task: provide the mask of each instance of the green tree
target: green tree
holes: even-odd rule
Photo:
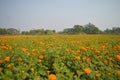
[[[36,30],[31,30],[30,29],[29,34],[36,35],[45,34],[44,29],[34,29]]]
[[[7,29],[7,34],[10,35],[16,35],[20,34],[20,31],[16,29],[12,28],[8,28],[10,29]]]
[[[78,34],[79,33],[83,33],[84,28],[82,27],[84,26],[78,25],[74,25],[73,29],[75,30],[73,30],[75,34],[76,32]]]
[[[45,30],[45,34],[54,34],[56,32],[53,30]]]
[[[84,32],[88,34],[97,34],[101,32],[94,24],[88,23],[89,24],[85,25]]]
[[[4,35],[7,34],[7,30],[4,28],[0,28],[0,35]]]

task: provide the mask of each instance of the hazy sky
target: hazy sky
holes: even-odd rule
[[[46,29],[54,29],[58,31],[60,31],[66,28],[72,28],[75,24],[84,25],[90,22],[97,26],[99,29],[103,30],[107,28],[116,27],[120,26],[120,0],[0,0],[0,27],[5,28],[9,28],[11,27],[22,30],[39,29],[43,28]]]

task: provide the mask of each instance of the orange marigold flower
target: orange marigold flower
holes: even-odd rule
[[[6,56],[5,61],[9,61],[10,60],[10,56]]]
[[[102,75],[100,73],[95,73],[97,74],[94,76],[99,77]]]
[[[97,50],[96,49],[95,54],[99,54],[101,52]]]
[[[32,52],[35,52],[36,50],[37,49],[32,49]]]
[[[2,44],[1,49],[7,50],[9,48],[7,46],[3,45]]]
[[[0,67],[0,71],[2,71],[4,69]]]
[[[64,50],[67,52],[69,52],[69,49],[67,48]]]
[[[82,59],[84,60],[87,60],[87,57],[85,56],[84,55]]]
[[[75,51],[78,53],[80,53],[80,50]]]
[[[120,75],[120,70],[119,71],[118,69],[117,74]]]
[[[117,58],[115,59],[120,60],[120,54],[115,57]]]
[[[108,60],[112,60],[112,57],[109,57]]]
[[[27,49],[26,48],[22,48],[22,50],[24,53]]]
[[[91,69],[87,68],[85,68],[84,71],[86,74],[90,74],[91,73]]]
[[[51,74],[48,76],[49,80],[56,80],[56,75],[52,74]]]
[[[110,76],[112,74],[109,72],[106,74]]]
[[[13,65],[10,64],[8,64],[7,67],[9,68]]]
[[[20,57],[17,59],[20,63],[22,60],[22,58]]]
[[[80,60],[80,56],[74,56],[74,59],[79,60]]]
[[[82,49],[80,50],[87,51],[87,49],[83,46],[79,48]]]
[[[71,53],[74,53],[74,50],[70,50]]]
[[[41,59],[38,59],[38,62],[41,62]]]
[[[0,59],[0,63],[3,63],[3,60]]]
[[[104,50],[105,49],[105,45],[101,45],[100,48]]]
[[[120,50],[120,46],[117,46],[118,50]]]
[[[52,43],[48,45],[51,47],[55,47],[54,46]]]
[[[39,52],[42,53],[46,52],[46,50],[42,49],[44,50],[40,50]]]
[[[41,55],[40,54],[39,59],[43,59],[45,57]]]

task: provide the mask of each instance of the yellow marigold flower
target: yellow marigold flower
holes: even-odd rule
[[[36,50],[37,49],[32,49],[32,52],[35,52]]]
[[[24,73],[26,71],[22,70],[21,73]]]
[[[41,59],[38,59],[38,62],[41,62]]]
[[[69,49],[66,48],[65,51],[68,52],[69,52]]]
[[[111,73],[110,72],[107,73],[110,77]]]
[[[95,73],[97,74],[94,76],[99,77],[102,75],[100,73]]]
[[[56,75],[52,74],[51,74],[48,76],[49,80],[56,80]]]
[[[9,68],[13,65],[10,64],[8,64],[7,67]]]
[[[2,71],[4,69],[0,67],[0,71]]]
[[[30,68],[31,71],[34,71],[34,68]]]

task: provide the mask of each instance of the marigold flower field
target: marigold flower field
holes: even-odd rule
[[[120,80],[120,36],[118,35],[88,35],[82,34],[84,35],[49,35],[29,36],[0,36],[0,80]]]

